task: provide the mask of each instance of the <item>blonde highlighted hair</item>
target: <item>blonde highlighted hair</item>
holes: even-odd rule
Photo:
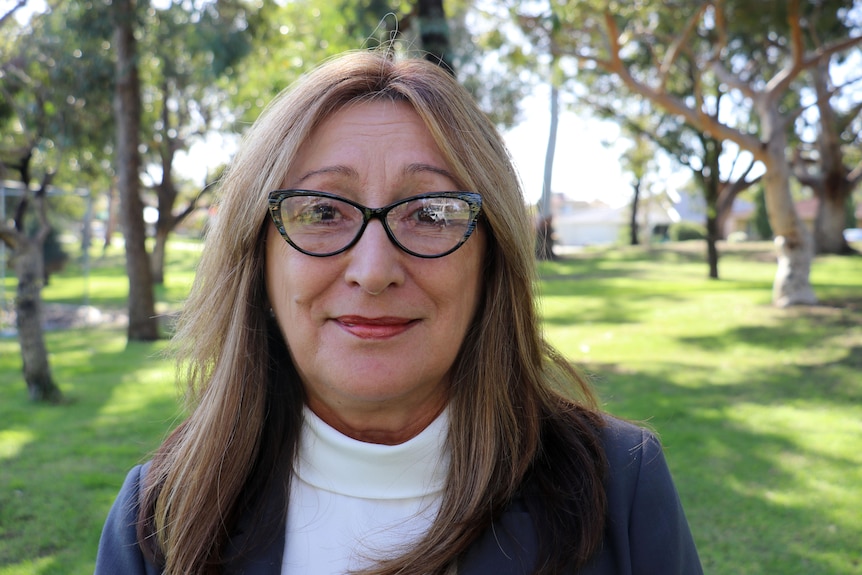
[[[247,134],[221,185],[217,219],[208,235],[191,294],[180,319],[174,342],[178,361],[188,386],[191,414],[158,449],[148,475],[137,528],[141,544],[168,574],[217,573],[231,560],[229,538],[238,521],[275,492],[286,505],[290,468],[300,430],[303,389],[269,309],[264,284],[264,238],[267,227],[267,192],[279,188],[296,152],[324,119],[341,107],[374,98],[408,102],[427,126],[462,189],[482,193],[483,221],[487,235],[481,303],[454,366],[450,397],[451,468],[440,512],[425,537],[403,555],[381,561],[369,573],[422,575],[447,572],[515,497],[524,497],[546,549],[536,573],[582,565],[600,544],[604,525],[604,456],[598,436],[602,421],[586,383],[543,341],[533,295],[535,282],[534,241],[517,176],[498,132],[449,73],[421,59],[396,60],[383,52],[355,52],[327,62],[274,100]],[[260,528],[283,538],[285,507],[272,512],[272,525]]]

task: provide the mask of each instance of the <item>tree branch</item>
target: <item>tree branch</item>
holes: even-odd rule
[[[17,10],[25,6],[28,0],[18,0],[16,4],[12,7],[4,14],[0,18],[0,26],[2,26],[8,19],[12,17]]]
[[[21,240],[20,234],[14,229],[4,224],[0,224],[0,240],[13,251],[16,250]]]
[[[726,125],[698,110],[694,110],[677,98],[664,92],[653,88],[635,79],[624,66],[621,59],[618,29],[610,12],[606,11],[604,16],[609,38],[610,56],[609,60],[602,65],[597,59],[592,61],[601,66],[607,71],[616,74],[625,85],[633,92],[641,95],[663,108],[670,113],[680,116],[691,126],[701,131],[709,131],[718,138],[731,140],[754,155],[758,160],[763,153],[761,144],[758,138]]]
[[[801,17],[799,7],[799,0],[790,0],[788,7],[788,24],[790,28],[790,37],[791,59],[788,65],[781,69],[767,84],[764,93],[769,99],[774,99],[784,93],[791,83],[804,68],[804,42],[801,25]]]
[[[847,176],[850,191],[854,190],[856,186],[862,182],[862,161],[860,161],[850,172]]]
[[[720,82],[727,84],[731,89],[735,89],[739,91],[745,96],[752,100],[756,100],[761,95],[754,90],[750,84],[729,70],[718,60],[712,60],[710,63],[711,68],[718,78]]]
[[[35,193],[36,209],[37,216],[39,223],[39,228],[36,234],[36,238],[40,243],[44,242],[51,230],[51,227],[47,217],[47,210],[46,203],[47,190],[54,176],[54,173],[46,171],[42,178],[39,188]]]
[[[823,183],[823,177],[818,174],[813,174],[806,170],[802,169],[794,161],[793,166],[793,174],[795,178],[801,185],[815,190],[820,188]]]
[[[669,47],[659,69],[659,85],[661,91],[665,91],[669,73],[680,53],[681,48],[690,37],[697,24],[701,19],[709,5],[704,3],[700,8],[688,21],[683,31]]]
[[[862,36],[852,36],[842,40],[829,44],[817,49],[809,56],[802,61],[802,67],[809,67],[813,65],[821,59],[855,46],[862,44]]]

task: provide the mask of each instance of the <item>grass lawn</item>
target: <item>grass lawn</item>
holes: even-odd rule
[[[776,311],[769,304],[774,262],[759,249],[729,248],[721,263],[722,281],[709,281],[701,258],[702,244],[691,243],[653,248],[592,250],[542,265],[541,305],[547,337],[591,375],[604,405],[614,414],[647,423],[661,435],[707,573],[719,575],[862,575],[862,258],[819,258],[811,278],[823,306]],[[122,328],[93,328],[48,332],[53,374],[70,402],[59,406],[34,405],[27,402],[16,339],[0,337],[0,575],[92,573],[101,524],[128,468],[145,459],[180,417],[171,364],[159,355],[166,342],[127,345]],[[43,292],[49,302],[81,303],[85,292],[91,305],[122,309],[126,290],[121,256],[111,253],[96,258],[87,284],[72,265]],[[192,277],[197,246],[181,244],[169,248],[168,284],[158,293],[160,312],[177,307]],[[6,296],[14,294],[14,280],[6,279]]]

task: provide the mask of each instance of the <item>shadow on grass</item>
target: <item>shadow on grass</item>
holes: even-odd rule
[[[9,340],[0,342],[3,357],[0,368],[5,384],[0,390],[0,462],[0,565],[20,566],[19,573],[60,574],[92,573],[101,526],[127,471],[155,448],[175,421],[178,410],[172,370],[158,355],[165,342],[127,344],[122,330],[92,329],[48,333],[48,346],[52,353],[52,370],[56,381],[69,400],[67,404],[51,406],[29,403],[20,369],[20,359],[9,361],[5,352],[18,344]]]
[[[552,282],[548,282],[549,289],[543,290],[543,297],[563,297],[572,302],[568,305],[556,307],[552,313],[546,313],[542,319],[544,325],[565,327],[574,325],[594,323],[615,324],[628,324],[641,322],[644,305],[662,306],[668,306],[679,300],[678,297],[652,293],[640,294],[633,298],[631,294],[621,295],[613,288],[606,289],[603,295],[599,293],[572,295],[571,288],[562,287],[555,289]],[[588,306],[582,299],[588,297],[593,299]]]
[[[862,507],[858,485],[862,483],[862,441],[858,436],[862,382],[858,379],[859,347],[855,347],[832,364],[769,373],[745,372],[732,385],[715,383],[710,369],[679,363],[666,363],[648,371],[627,370],[614,365],[587,365],[596,375],[597,389],[612,413],[646,423],[659,432],[702,556],[705,572],[715,574],[849,575],[859,573],[858,536],[862,522],[855,511]],[[815,370],[822,374],[819,382],[810,376]]]
[[[807,316],[789,315],[777,319],[775,325],[747,325],[728,330],[716,335],[683,337],[678,338],[681,342],[710,351],[719,351],[742,344],[774,351],[798,349],[804,349],[820,343],[823,338],[832,337],[858,325],[859,319],[858,314],[844,313],[839,309],[833,308],[820,310],[811,307],[811,312]]]

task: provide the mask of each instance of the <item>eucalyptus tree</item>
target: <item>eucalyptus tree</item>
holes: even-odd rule
[[[719,279],[719,258],[718,241],[724,238],[724,228],[737,196],[760,180],[762,176],[752,174],[757,164],[752,155],[714,137],[709,133],[695,129],[674,116],[662,114],[652,109],[648,102],[641,101],[637,113],[630,108],[625,114],[601,105],[597,108],[603,116],[614,118],[631,137],[648,140],[676,163],[690,170],[697,188],[703,198],[706,210],[704,225],[706,229],[708,276],[713,279]],[[722,95],[718,94],[715,102],[720,102]]]
[[[207,187],[193,192],[193,184],[182,179],[174,166],[178,153],[205,139],[210,133],[229,129],[229,121],[234,113],[228,102],[228,93],[223,84],[251,49],[249,19],[254,16],[240,3],[219,2],[190,7],[175,3],[160,9],[149,9],[143,16],[143,28],[146,32],[138,42],[144,55],[140,56],[141,88],[143,99],[141,134],[145,175],[151,183],[148,189],[155,196],[158,218],[155,227],[155,240],[150,257],[153,283],[163,284],[166,246],[169,235],[198,207],[198,203]]]
[[[631,174],[632,180],[632,198],[630,203],[629,222],[629,245],[639,245],[641,233],[638,217],[641,201],[647,189],[650,174],[655,172],[656,145],[644,132],[634,132],[629,136],[633,143],[621,154],[621,161],[623,169]]]
[[[68,141],[81,126],[80,121],[85,114],[78,115],[73,93],[60,102],[53,98],[56,87],[67,85],[68,75],[51,33],[51,21],[39,20],[23,25],[7,18],[3,23],[4,35],[0,45],[0,167],[0,179],[9,179],[14,173],[19,181],[20,195],[9,221],[0,221],[0,239],[10,250],[17,280],[15,305],[18,339],[21,350],[23,374],[30,398],[35,401],[59,402],[63,396],[52,375],[42,326],[43,312],[42,292],[45,278],[44,246],[51,229],[48,219],[46,200],[48,186],[55,177]]]
[[[194,209],[197,196],[193,195],[179,211],[173,211],[181,192],[174,171],[174,161],[178,152],[191,146],[195,138],[227,123],[219,120],[231,114],[225,108],[226,96],[221,81],[247,52],[247,27],[256,17],[257,7],[238,0],[234,2],[172,3],[161,9],[133,0],[114,0],[106,10],[113,28],[112,50],[115,57],[114,101],[117,135],[114,153],[118,187],[120,192],[130,290],[128,339],[147,340],[159,337],[154,308],[154,280],[162,280],[165,242],[169,233]],[[144,171],[158,173],[154,183],[159,213],[155,258],[146,250],[146,229],[143,219],[144,198],[141,177]]]
[[[538,260],[555,260],[553,216],[551,207],[553,166],[556,158],[556,144],[561,104],[561,93],[568,78],[564,71],[558,40],[560,33],[560,21],[553,12],[542,11],[528,15],[519,12],[520,2],[513,6],[507,6],[505,12],[516,25],[517,34],[511,30],[505,31],[502,26],[491,36],[497,40],[494,47],[498,50],[508,43],[522,44],[522,48],[508,51],[501,59],[509,69],[508,78],[518,78],[523,75],[532,76],[534,82],[548,86],[550,119],[543,171],[542,193],[537,206],[535,254]],[[501,39],[507,31],[509,36],[506,40]],[[492,18],[502,19],[492,14]]]
[[[114,65],[113,103],[116,135],[114,154],[114,163],[120,200],[121,221],[125,241],[126,269],[129,281],[128,316],[127,336],[129,340],[150,341],[160,338],[155,308],[155,299],[149,257],[146,247],[146,229],[143,218],[140,176],[142,162],[141,155],[141,124],[142,114],[139,46],[138,48],[139,16],[136,0],[114,0],[106,9],[113,29],[111,44],[115,58]]]
[[[229,85],[233,101],[241,108],[238,121],[245,126],[255,119],[270,100],[310,69],[328,58],[345,51],[363,49],[381,49],[423,57],[457,74],[461,63],[472,58],[459,41],[467,41],[468,37],[449,26],[453,18],[459,18],[460,13],[446,14],[441,0],[339,0],[324,3],[311,0],[294,0],[290,2],[265,3],[260,14],[261,25],[253,31],[254,43],[246,65],[236,69]]]
[[[822,58],[811,70],[817,115],[810,123],[812,129],[806,131],[814,134],[801,142],[793,155],[794,176],[804,185],[812,189],[819,201],[814,230],[817,253],[846,254],[857,253],[847,243],[843,234],[848,219],[852,194],[862,180],[862,156],[858,152],[862,146],[862,95],[859,90],[845,91],[844,97],[840,97],[840,88],[832,78],[835,66],[830,66],[830,58]],[[848,83],[859,82],[862,78],[858,76],[847,79]],[[857,50],[857,62],[862,52]]]
[[[51,230],[46,194],[51,182],[62,188],[79,187],[84,179],[99,178],[105,166],[104,126],[110,123],[109,105],[104,90],[90,90],[105,81],[103,60],[99,57],[101,45],[76,38],[67,3],[33,16],[24,25],[7,18],[3,18],[0,49],[0,176],[7,179],[14,173],[21,184],[22,194],[9,222],[0,222],[0,238],[11,250],[17,278],[16,316],[24,373],[30,396],[33,400],[59,401],[62,397],[51,373],[42,327],[42,290],[46,276],[43,252],[44,242]],[[81,74],[82,68],[92,66],[92,74]]]
[[[788,135],[801,110],[786,110],[783,106],[803,72],[813,67],[817,62],[862,42],[862,37],[835,37],[813,49],[806,46],[806,19],[812,16],[810,5],[800,6],[799,0],[766,4],[719,0],[699,2],[609,3],[594,1],[552,3],[551,9],[561,21],[560,48],[579,61],[582,68],[612,75],[631,93],[647,99],[701,132],[719,141],[730,140],[765,166],[764,183],[770,222],[775,233],[778,264],[773,287],[773,303],[778,306],[816,303],[809,277],[814,250],[811,237],[796,213],[790,191],[790,171],[787,155]],[[726,86],[735,109],[749,111],[741,123],[739,114],[726,114],[704,86]],[[763,50],[751,50],[752,37],[764,36]],[[757,124],[754,133],[747,129],[751,118]]]

